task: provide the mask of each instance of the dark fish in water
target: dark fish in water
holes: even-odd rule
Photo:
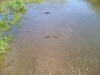
[[[48,12],[43,12],[46,14],[50,14],[50,12],[46,11]]]
[[[55,36],[45,36],[45,38],[53,38],[57,39],[59,37]]]

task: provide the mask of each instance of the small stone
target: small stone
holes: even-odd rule
[[[50,14],[50,12],[46,11],[48,12],[43,12],[46,14]]]
[[[50,38],[50,36],[45,36],[45,38]]]
[[[86,71],[88,71],[88,68],[85,68]]]
[[[43,38],[53,38],[57,39],[59,37],[55,36],[46,36]]]

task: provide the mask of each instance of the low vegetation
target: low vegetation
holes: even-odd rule
[[[9,44],[9,40],[10,42],[13,37],[12,35],[8,35],[8,36],[2,38],[1,36],[0,39],[0,54],[4,54],[5,53],[10,49]]]
[[[39,3],[43,1],[44,0],[4,0],[6,1],[1,0],[0,3],[1,3],[0,6],[0,60],[2,58],[2,54],[3,56],[6,52],[7,54],[7,52],[10,48],[9,43],[13,37],[13,35],[9,35],[9,34],[6,36],[4,36],[5,33],[11,30],[12,26],[14,26],[22,17],[24,12],[25,13],[27,9],[25,6],[25,4],[30,3]],[[18,23],[18,27],[20,27],[23,22],[19,22],[21,23]]]
[[[8,7],[12,13],[20,13],[25,11],[26,9],[26,8],[24,4],[25,3],[20,0],[15,0],[17,1],[11,2],[8,3]]]
[[[16,23],[17,22],[22,18],[22,14],[26,11],[26,8],[24,4],[21,0],[14,0],[16,1],[11,1],[5,2],[5,7],[2,3],[0,6],[0,55],[4,54],[10,49],[9,44],[10,40],[11,42],[12,36],[13,35],[10,35],[4,36],[4,33],[10,30],[12,26],[14,26]],[[12,16],[14,17],[9,17]]]

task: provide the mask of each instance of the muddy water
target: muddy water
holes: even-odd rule
[[[14,41],[11,45],[11,49],[5,59],[0,69],[0,75],[100,75],[100,16],[98,8],[97,10],[93,9],[97,7],[93,6],[92,5],[92,4],[86,1],[78,0],[51,0],[49,1],[45,1],[41,3],[35,5],[31,4],[27,5],[29,9],[25,15],[24,16],[23,20],[25,21],[24,24],[19,30]]]

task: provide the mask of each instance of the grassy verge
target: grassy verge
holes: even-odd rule
[[[0,56],[1,56],[6,53],[10,48],[9,43],[11,40],[13,36],[12,35],[4,36],[3,35],[4,33],[10,30],[12,26],[13,26],[21,19],[23,14],[26,10],[26,8],[24,4],[21,0],[13,0],[15,1],[10,1],[2,2],[2,4],[0,4]],[[13,15],[13,16],[11,19],[10,16],[11,16]],[[0,58],[1,60],[1,57]]]
[[[0,2],[0,59],[2,59],[2,56],[7,53],[7,52],[10,48],[9,44],[12,39],[13,39],[13,35],[3,36],[4,33],[10,30],[12,26],[14,26],[22,17],[24,12],[25,13],[27,9],[25,6],[25,4],[30,3],[39,3],[43,1],[44,0],[7,0],[3,1],[3,0]],[[19,22],[21,23],[18,23],[18,27],[22,26],[20,25],[23,24],[23,22]],[[13,15],[13,17],[9,17],[12,16]]]

